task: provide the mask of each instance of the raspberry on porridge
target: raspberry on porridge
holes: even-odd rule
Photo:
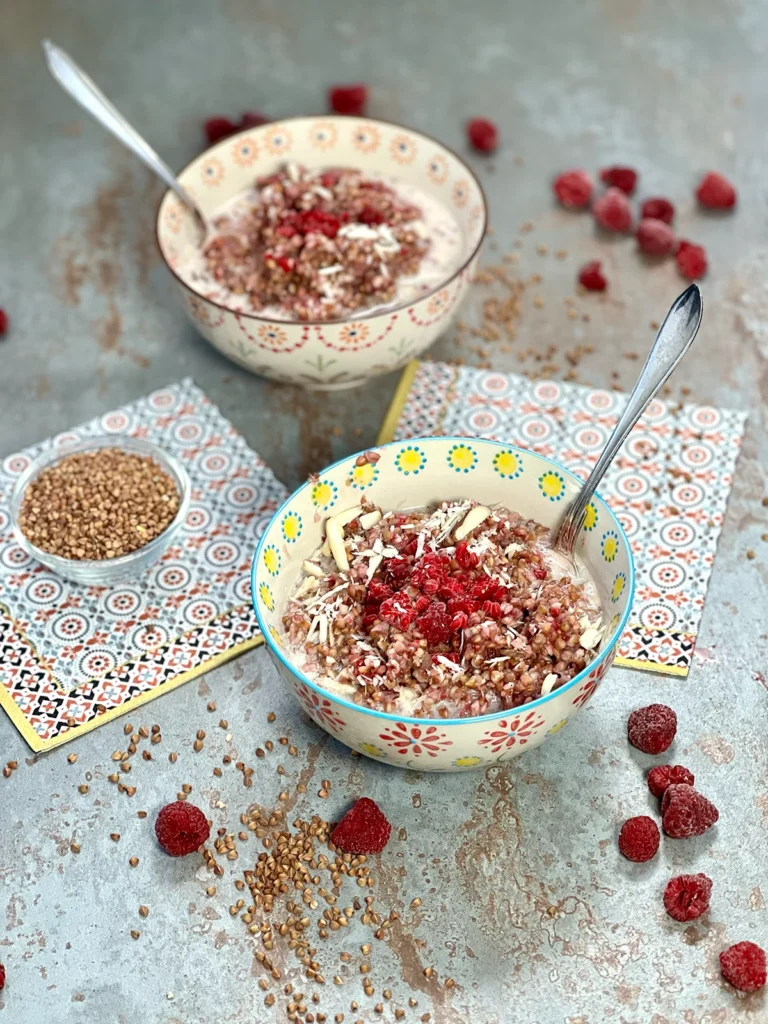
[[[282,621],[295,666],[328,691],[376,710],[426,717],[457,718],[487,714],[524,705],[569,681],[593,659],[603,638],[601,611],[594,584],[585,574],[573,579],[560,570],[547,543],[548,529],[505,508],[485,506],[469,500],[443,502],[431,509],[388,513],[366,502],[327,519],[324,545],[302,565],[301,577]]]
[[[451,215],[436,200],[405,182],[391,181],[350,168],[309,169],[290,162],[275,173],[256,180],[255,185],[223,205],[211,218],[217,233],[201,252],[190,247],[179,268],[181,274],[200,295],[240,312],[260,312],[278,320],[319,321],[338,319],[352,313],[410,300],[444,283],[460,264],[463,251],[461,231]]]

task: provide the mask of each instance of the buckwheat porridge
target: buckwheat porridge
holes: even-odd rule
[[[389,513],[366,503],[327,519],[325,544],[303,564],[298,586],[282,620],[293,663],[321,687],[356,703],[387,712],[428,717],[456,718],[487,714],[525,704],[569,681],[594,658],[604,634],[596,586],[581,570],[573,580],[558,565],[547,545],[548,529],[509,510],[464,500],[440,503],[436,508]]]
[[[438,200],[407,182],[345,168],[312,170],[290,163],[221,206],[210,219],[217,233],[204,249],[189,244],[176,268],[185,282],[199,294],[238,312],[257,312],[272,319],[324,321],[411,301],[443,284],[460,267],[465,248],[460,226]]]

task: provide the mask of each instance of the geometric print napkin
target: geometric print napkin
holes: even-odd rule
[[[47,750],[163,694],[262,641],[250,601],[250,564],[260,533],[288,493],[272,471],[189,378],[0,461],[0,703],[35,751]],[[7,505],[16,478],[41,451],[101,433],[153,439],[183,462],[193,487],[186,525],[161,560],[138,578],[112,587],[81,586],[62,579],[31,559],[14,540]]]
[[[621,523],[629,539],[636,565],[636,594],[629,622],[620,640],[615,664],[684,676],[689,670],[746,420],[745,412],[669,402],[655,399],[635,427],[601,483],[600,492]],[[596,461],[625,406],[628,395],[554,380],[531,381],[521,376],[435,362],[413,362],[406,368],[379,437],[379,442],[431,435],[481,436],[499,440],[551,457],[584,479]]]

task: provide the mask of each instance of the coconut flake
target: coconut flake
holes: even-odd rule
[[[543,696],[548,695],[557,683],[558,679],[558,674],[550,673],[545,678],[542,685],[541,694]]]

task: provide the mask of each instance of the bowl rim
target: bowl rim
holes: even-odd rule
[[[458,718],[432,718],[401,715],[380,711],[357,704],[326,690],[310,679],[284,656],[261,617],[256,598],[256,579],[259,557],[271,526],[300,492],[312,485],[307,481],[295,489],[276,511],[263,531],[253,557],[251,569],[251,600],[264,641],[270,652],[297,678],[320,696],[334,701],[351,710],[361,712],[385,721],[394,721],[420,726],[458,726],[502,719],[539,707],[560,696],[584,680],[615,648],[630,616],[635,590],[635,564],[630,542],[621,524],[613,511],[598,492],[594,494],[603,504],[625,544],[629,557],[628,598],[626,607],[602,652],[569,682],[548,694],[528,703],[489,714]],[[376,450],[404,444],[437,440],[456,443],[473,442],[510,450],[525,456],[535,456],[567,476],[580,487],[584,483],[578,476],[554,460],[527,449],[486,438],[454,435],[406,438],[375,446]],[[323,474],[357,458],[362,451],[341,459],[323,469]]]
[[[9,509],[13,533],[17,542],[27,553],[48,570],[61,574],[76,568],[78,573],[108,569],[116,573],[157,552],[161,552],[186,519],[191,499],[191,483],[187,471],[178,458],[156,443],[147,439],[118,434],[95,434],[59,446],[53,445],[34,458],[16,480],[9,498]],[[131,449],[150,456],[166,471],[170,470],[181,490],[179,505],[176,515],[161,533],[146,544],[122,556],[112,559],[70,559],[44,550],[30,541],[22,531],[18,519],[24,493],[31,482],[45,469],[71,454],[108,447]]]
[[[160,198],[155,219],[155,241],[162,260],[177,282],[194,297],[232,315],[258,322],[286,326],[315,327],[361,321],[396,312],[429,298],[452,284],[467,268],[479,253],[488,229],[488,200],[480,179],[462,157],[438,139],[418,129],[380,118],[362,117],[355,120],[398,129],[416,134],[440,147],[457,160],[478,187],[482,202],[482,228],[476,245],[455,271],[438,285],[415,300],[404,301],[384,310],[365,311],[330,320],[290,320],[267,317],[260,314],[234,310],[223,304],[204,296],[190,286],[170,265],[164,254],[160,239],[160,217],[163,204],[173,190],[167,189]],[[349,115],[329,114],[325,115],[301,115],[268,122],[255,128],[244,129],[229,136],[206,148],[177,172],[176,177],[180,178],[192,165],[224,143],[273,125],[289,125],[296,122],[317,119],[347,121],[351,120]]]

